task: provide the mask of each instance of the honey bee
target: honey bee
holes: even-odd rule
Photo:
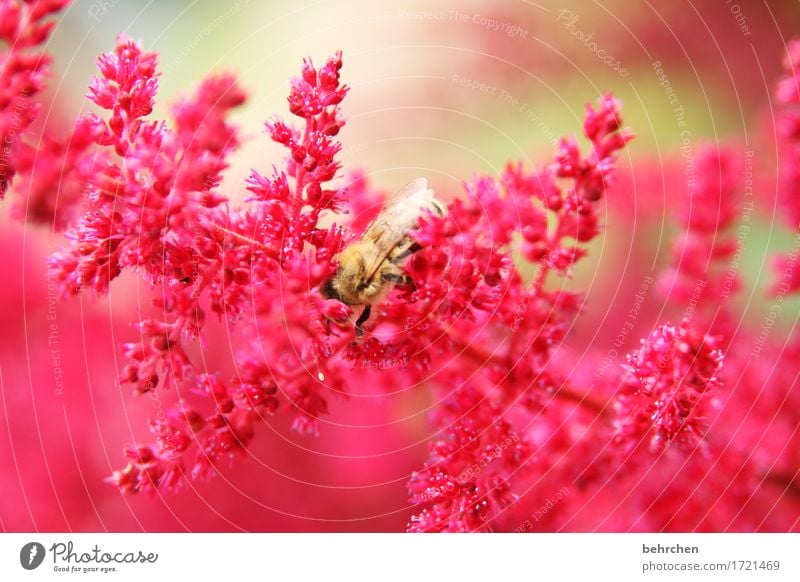
[[[422,248],[409,236],[409,232],[417,228],[419,220],[427,210],[438,216],[445,216],[445,206],[434,195],[425,178],[419,178],[406,185],[365,230],[360,239],[347,247],[338,254],[339,267],[332,277],[322,286],[320,292],[326,299],[336,299],[350,306],[365,306],[355,325],[357,338],[363,337],[363,325],[370,316],[371,306],[378,304],[385,299],[393,285],[413,285],[412,281],[402,268],[403,261]]]

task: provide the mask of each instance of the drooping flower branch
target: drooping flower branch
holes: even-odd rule
[[[540,170],[527,170],[520,164],[509,164],[499,181],[486,177],[467,185],[467,198],[452,203],[446,219],[425,224],[417,237],[426,249],[412,260],[411,271],[416,280],[427,280],[419,265],[444,264],[480,282],[487,291],[479,296],[453,276],[453,285],[434,297],[439,305],[446,305],[456,297],[478,297],[485,314],[455,321],[449,331],[425,329],[424,337],[450,336],[449,346],[463,363],[442,370],[432,379],[440,399],[441,410],[434,417],[444,437],[431,445],[431,456],[424,470],[412,476],[409,486],[414,501],[428,506],[410,522],[410,531],[473,531],[492,527],[496,517],[514,500],[515,483],[525,478],[536,447],[531,425],[546,405],[561,409],[574,405],[570,389],[551,360],[581,302],[579,294],[549,285],[549,273],[567,274],[586,253],[581,246],[599,234],[599,203],[611,181],[616,153],[632,138],[630,133],[622,129],[618,101],[605,95],[597,109],[587,107],[583,133],[592,145],[588,154],[583,156],[574,137],[562,140],[554,162]],[[539,267],[533,281],[526,283],[512,261],[512,234],[521,233],[523,257]],[[469,346],[488,346],[479,354]],[[427,279],[438,284],[441,278],[429,275]],[[467,305],[460,304],[457,309],[465,312]]]
[[[39,107],[36,96],[43,88],[44,79],[48,73],[51,58],[38,48],[46,41],[55,25],[48,17],[62,9],[70,0],[45,0],[34,2],[23,2],[16,0],[1,0],[0,5],[0,40],[8,46],[0,55],[0,201],[4,197],[18,170],[24,169],[27,165],[20,159],[23,146],[23,136],[35,120]]]
[[[187,449],[196,444],[191,475],[208,476],[217,461],[243,451],[257,423],[278,410],[278,385],[287,408],[295,409],[297,430],[315,432],[316,417],[325,411],[325,401],[309,383],[321,381],[303,374],[302,361],[284,362],[298,344],[304,359],[325,349],[314,333],[321,333],[327,317],[344,318],[345,308],[324,304],[309,290],[331,272],[330,262],[340,245],[341,235],[336,228],[317,228],[320,213],[337,205],[341,192],[323,189],[339,168],[334,158],[340,147],[334,138],[342,124],[337,107],[347,90],[338,83],[341,58],[335,55],[318,72],[309,61],[304,64],[302,79],[295,80],[290,98],[291,111],[305,120],[301,131],[278,119],[266,125],[271,137],[291,152],[285,168],[267,179],[255,170],[248,181],[252,205],[242,211],[215,208],[223,199],[207,185],[217,186],[225,155],[236,143],[235,132],[223,122],[225,112],[243,100],[230,77],[207,82],[196,101],[185,101],[176,109],[177,137],[185,136],[186,149],[193,157],[186,169],[205,163],[210,171],[198,178],[197,171],[188,170],[183,181],[177,172],[174,186],[197,200],[193,218],[185,199],[180,206],[182,221],[171,231],[170,252],[174,252],[170,281],[162,281],[168,292],[162,306],[167,321],[146,320],[140,327],[145,340],[125,346],[130,363],[122,380],[134,383],[140,392],[156,389],[161,371],[167,379],[194,385],[194,392],[206,398],[208,411],[201,413],[184,398],[163,419],[151,425],[157,444],[130,450],[128,467],[114,476],[119,485],[127,491],[177,487],[182,483]],[[187,357],[184,344],[203,335],[204,308],[264,339],[251,347],[244,332],[237,374],[231,382],[205,372]],[[276,334],[274,327],[261,334],[263,325],[276,326],[279,319],[291,323],[292,334]],[[319,301],[319,310],[308,321],[308,304]],[[317,248],[311,255],[306,247]]]

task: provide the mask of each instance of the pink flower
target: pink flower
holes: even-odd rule
[[[22,144],[22,137],[36,118],[38,107],[35,97],[43,88],[43,82],[49,68],[50,58],[45,54],[37,51],[37,47],[46,41],[54,25],[47,17],[59,11],[67,4],[69,0],[44,0],[33,3],[14,0],[3,0],[0,4],[0,38],[9,48],[0,54],[0,141],[3,145],[0,161],[0,201],[4,197],[17,171],[17,157]]]
[[[800,40],[795,39],[786,44],[786,54],[783,61],[783,65],[785,72],[785,76],[778,82],[775,93],[776,98],[781,105],[795,105],[800,104]]]
[[[624,386],[616,405],[617,441],[629,450],[644,439],[649,439],[651,450],[659,451],[674,442],[690,451],[701,443],[707,429],[707,420],[712,411],[710,394],[719,383],[719,374],[722,364],[722,355],[718,348],[718,339],[708,336],[703,337],[688,327],[688,322],[684,321],[678,329],[668,324],[658,328],[643,343],[638,351],[628,356],[627,369],[632,377]]]
[[[167,298],[160,302],[166,321],[146,320],[139,326],[144,340],[125,347],[129,362],[122,380],[134,384],[139,393],[157,389],[163,375],[165,383],[190,381],[211,412],[201,413],[183,402],[169,412],[168,419],[151,424],[158,443],[143,460],[132,458],[127,468],[113,477],[127,491],[179,487],[187,475],[208,477],[220,461],[243,453],[256,425],[281,408],[294,410],[297,431],[316,434],[318,417],[328,411],[322,380],[310,383],[303,362],[308,358],[321,358],[343,342],[330,339],[329,320],[346,320],[349,310],[337,302],[326,302],[307,285],[319,285],[331,272],[330,262],[342,244],[339,230],[316,228],[321,211],[337,207],[341,192],[323,189],[339,168],[334,158],[341,146],[332,138],[343,124],[337,107],[347,89],[338,85],[341,56],[335,56],[318,72],[306,61],[302,79],[294,82],[290,102],[310,102],[302,109],[305,126],[302,132],[279,120],[266,124],[270,137],[287,148],[287,167],[268,178],[254,171],[248,181],[253,207],[242,211],[212,210],[223,198],[213,193],[228,154],[238,143],[235,130],[225,123],[225,114],[245,99],[230,76],[206,80],[195,100],[185,100],[176,106],[175,161],[155,159],[149,149],[134,158],[145,169],[158,165],[153,177],[165,179],[162,195],[167,199],[182,194],[181,212],[158,218],[169,227],[157,232],[159,246],[168,257],[166,271],[156,251],[137,255],[134,264],[141,264],[158,280],[170,276]],[[254,344],[244,341],[238,359],[239,374],[230,383],[201,372],[184,351],[184,341],[202,336],[205,323],[201,306],[205,299],[217,315],[239,321],[244,313],[282,311],[284,321],[293,322],[285,334],[268,327],[277,323],[261,318],[238,322],[256,334]],[[116,93],[108,80],[121,78],[118,70],[139,72],[140,81],[122,76],[124,86],[136,87],[143,105],[136,111],[147,112],[145,89],[155,89],[152,56],[140,56],[139,50],[122,39],[116,60],[110,57],[100,60],[106,81],[95,83],[97,95]],[[336,384],[345,365],[336,361],[320,366],[318,376]],[[169,132],[158,125],[161,148],[174,144]],[[184,470],[188,449],[195,449],[190,471]],[[125,160],[130,160],[141,140],[133,139]],[[151,205],[143,219],[150,221],[159,208]],[[131,59],[131,64],[114,68],[120,57]],[[311,258],[303,252],[307,244],[317,249]]]
[[[109,152],[96,146],[107,130],[104,123],[96,115],[88,115],[78,120],[69,135],[63,140],[50,134],[45,134],[38,148],[28,144],[21,144],[17,156],[20,179],[18,190],[25,195],[13,210],[17,218],[53,227],[58,230],[66,229],[78,216],[78,206],[86,193],[86,185],[92,183],[97,174],[102,174],[109,159]]]
[[[479,391],[464,386],[459,388],[458,403],[461,408],[458,413],[467,412],[465,416],[453,417],[444,432],[443,437],[430,443],[430,458],[423,470],[412,474],[408,487],[411,493],[411,501],[428,506],[410,520],[409,532],[467,532],[491,529],[493,520],[499,511],[509,506],[515,499],[508,479],[530,455],[530,446],[515,433],[510,424],[502,419],[502,412],[491,402],[483,399]]]

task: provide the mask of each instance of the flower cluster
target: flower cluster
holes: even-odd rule
[[[318,286],[331,271],[331,262],[342,241],[338,228],[322,229],[317,226],[321,212],[336,207],[341,191],[323,189],[339,169],[335,157],[341,146],[333,139],[342,125],[337,106],[347,89],[339,84],[341,57],[337,54],[317,72],[309,61],[304,64],[302,78],[294,81],[289,106],[305,123],[301,130],[277,119],[267,124],[268,135],[290,151],[285,169],[268,178],[254,171],[248,181],[251,207],[240,211],[215,210],[224,197],[215,192],[227,153],[237,145],[236,131],[224,121],[225,114],[244,100],[231,77],[213,78],[203,84],[196,99],[183,101],[175,109],[175,138],[181,146],[177,159],[191,165],[177,165],[169,176],[175,181],[165,192],[183,192],[180,208],[168,233],[171,271],[155,273],[168,292],[160,307],[167,321],[145,320],[139,326],[145,341],[127,344],[124,350],[129,362],[122,380],[133,384],[140,393],[156,389],[162,374],[179,386],[189,382],[190,392],[150,426],[157,443],[130,450],[128,467],[113,476],[121,489],[134,492],[154,488],[173,489],[182,485],[187,472],[184,459],[193,449],[191,476],[210,476],[218,462],[243,452],[257,424],[283,407],[296,412],[295,427],[302,432],[316,432],[317,417],[327,411],[322,378],[339,384],[344,361],[332,361],[328,367],[320,364],[312,377],[303,363],[330,353],[328,319],[343,320],[348,314],[344,306],[325,302],[308,288]],[[236,374],[230,380],[208,373],[186,355],[185,342],[205,334],[204,300],[215,314],[242,328]],[[290,322],[287,334],[274,333],[279,321]],[[144,257],[144,265],[156,266],[155,255]],[[138,85],[147,87],[149,78],[142,77]],[[255,319],[243,319],[246,313],[255,313]]]
[[[39,108],[35,98],[42,88],[51,58],[37,48],[47,40],[55,23],[47,18],[67,5],[68,0],[45,0],[38,2],[22,2],[18,0],[1,0],[0,5],[0,40],[9,47],[0,54],[0,145],[0,199],[3,198],[22,163],[19,159],[23,136],[34,121]]]
[[[494,527],[493,522],[512,500],[513,485],[526,477],[536,439],[529,426],[553,397],[572,399],[571,387],[563,385],[551,361],[581,303],[579,295],[563,288],[550,289],[549,278],[552,273],[569,274],[575,263],[586,254],[581,246],[599,234],[598,204],[611,180],[615,154],[633,137],[621,125],[619,102],[605,95],[597,109],[587,107],[583,131],[591,146],[588,155],[582,155],[575,138],[563,139],[553,163],[533,172],[518,164],[509,164],[498,181],[485,176],[467,185],[467,198],[451,203],[447,218],[424,223],[416,237],[425,249],[412,259],[409,271],[416,281],[424,282],[411,297],[403,315],[426,301],[435,302],[412,320],[424,329],[423,337],[448,338],[439,348],[447,359],[460,361],[455,368],[445,368],[444,359],[435,364],[441,371],[429,380],[440,393],[441,411],[434,420],[447,437],[447,446],[433,445],[426,471],[413,475],[409,486],[414,501],[430,503],[410,524],[411,531],[472,531]],[[442,480],[449,482],[466,466],[483,465],[482,458],[506,438],[510,429],[520,435],[518,444],[502,453],[511,465],[499,463],[469,482],[441,493]],[[522,255],[537,268],[533,281],[526,282],[511,257],[513,233],[520,233]],[[435,271],[444,264],[444,277]]]
[[[515,499],[508,478],[531,456],[529,446],[515,433],[508,422],[501,420],[502,414],[496,405],[468,386],[459,389],[458,405],[462,410],[453,410],[454,415],[440,438],[430,443],[430,457],[424,469],[413,474],[408,484],[412,502],[422,504],[425,508],[411,519],[409,531],[416,532],[439,531],[462,532],[478,531],[490,526],[497,511],[510,505]]]
[[[709,336],[701,337],[684,322],[677,328],[668,324],[658,328],[644,342],[639,350],[628,357],[627,368],[632,377],[625,385],[616,403],[618,431],[616,439],[628,451],[647,438],[653,451],[661,451],[674,442],[681,448],[692,450],[700,444],[707,429],[707,422],[710,412],[710,394],[720,382],[718,374],[722,364],[722,354],[717,347],[718,339]]]

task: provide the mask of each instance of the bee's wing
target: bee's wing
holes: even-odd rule
[[[368,280],[372,277],[389,254],[405,237],[408,231],[415,228],[420,217],[426,208],[436,208],[438,204],[435,200],[433,191],[429,189],[425,178],[418,178],[404,186],[396,196],[385,207],[364,232],[362,239],[374,243],[381,252],[367,268]]]

